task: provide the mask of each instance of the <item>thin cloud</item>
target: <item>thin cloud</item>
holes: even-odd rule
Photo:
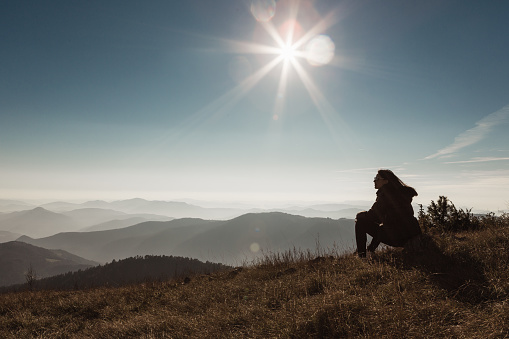
[[[382,167],[377,167],[359,168],[353,169],[339,170],[333,171],[336,173],[361,173],[377,171],[380,169],[392,169],[396,171],[400,171],[404,170],[404,168],[400,166],[380,166]]]
[[[446,162],[446,164],[451,164],[470,163],[488,162],[495,161],[500,161],[509,160],[509,157],[476,157],[469,160],[459,161]]]
[[[495,112],[488,115],[477,122],[475,127],[462,133],[457,136],[452,144],[425,158],[428,159],[447,156],[458,151],[463,148],[469,146],[478,142],[485,138],[489,134],[493,127],[500,124],[509,122],[509,105],[506,106]]]

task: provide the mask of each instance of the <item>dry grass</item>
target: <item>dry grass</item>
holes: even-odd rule
[[[34,337],[47,338],[93,337],[98,338],[139,337],[144,338],[185,338],[190,337],[213,338],[340,338],[346,337],[391,338],[413,337],[418,338],[509,338],[509,222],[502,225],[478,231],[435,236],[432,244],[422,253],[409,255],[398,249],[380,251],[369,260],[362,260],[352,255],[340,256],[334,253],[319,253],[315,255],[295,251],[284,254],[269,254],[260,262],[234,270],[208,275],[191,277],[189,282],[180,281],[146,284],[120,288],[101,288],[83,291],[66,292],[60,291],[24,292],[0,295],[0,338]]]

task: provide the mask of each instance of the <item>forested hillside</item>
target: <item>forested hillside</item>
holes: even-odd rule
[[[36,279],[29,288],[32,290],[73,290],[89,288],[110,286],[115,287],[124,286],[138,283],[160,281],[166,281],[170,279],[177,278],[199,274],[208,274],[229,268],[221,264],[209,262],[204,262],[194,259],[180,257],[166,256],[148,256],[138,256],[116,261],[115,260],[110,263],[72,272],[65,273],[42,279]],[[3,291],[25,290],[28,287],[24,285],[18,285],[7,288],[3,288]]]

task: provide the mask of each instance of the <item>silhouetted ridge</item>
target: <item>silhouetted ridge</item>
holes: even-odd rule
[[[38,290],[65,290],[80,289],[107,286],[123,286],[145,282],[154,281],[164,281],[175,278],[197,274],[207,274],[230,268],[221,264],[209,262],[202,262],[196,259],[170,256],[156,256],[148,255],[132,257],[118,261],[114,260],[110,263],[74,272],[70,272],[39,280],[35,283],[34,288]],[[21,286],[10,288],[12,289],[20,288]]]
[[[25,282],[25,275],[28,269],[32,268],[38,277],[48,277],[54,275],[87,268],[98,264],[62,250],[50,250],[39,247],[23,242],[12,241],[0,244],[0,286],[5,286],[15,284],[19,284]]]

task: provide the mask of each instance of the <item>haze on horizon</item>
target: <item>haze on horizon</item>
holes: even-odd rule
[[[458,206],[496,211],[509,208],[509,61],[508,2],[446,1],[407,2],[391,0],[382,2],[317,0],[241,1],[230,0],[139,3],[135,1],[31,2],[23,0],[4,4],[0,13],[0,160],[0,199],[37,200],[112,200],[131,199],[263,203],[373,201],[375,196],[372,180],[378,168],[389,168],[420,193],[414,202],[426,204],[444,194]]]

